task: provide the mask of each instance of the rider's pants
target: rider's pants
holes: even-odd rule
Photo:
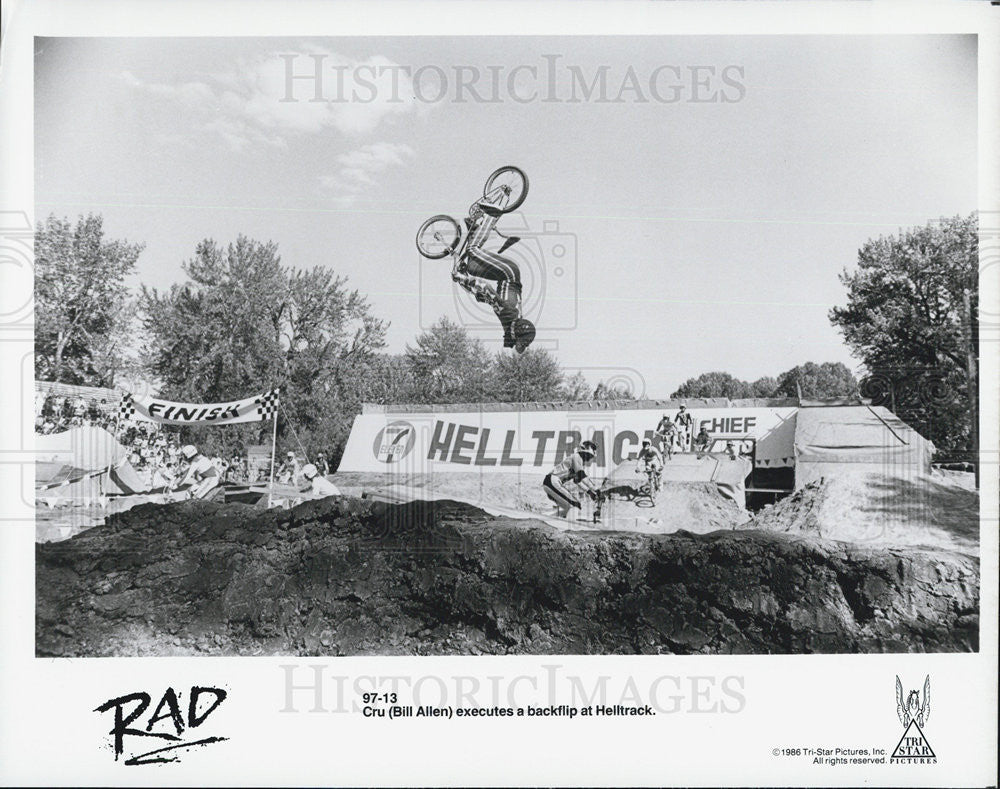
[[[570,508],[581,508],[581,503],[569,492],[558,478],[552,476],[552,474],[547,474],[543,481],[543,488],[548,498],[556,504],[556,506],[563,510],[567,510]]]
[[[515,262],[494,252],[478,247],[468,249],[467,258],[467,273],[473,276],[489,279],[497,282],[497,300],[496,311],[504,330],[505,335],[510,335],[512,322],[520,316],[520,303],[522,288],[519,267]]]
[[[191,490],[191,497],[201,499],[207,497],[210,492],[219,485],[220,479],[217,475],[209,475],[195,485]]]

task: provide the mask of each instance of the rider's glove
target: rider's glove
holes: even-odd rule
[[[475,296],[476,300],[483,303],[487,303],[490,300],[489,295],[486,291],[478,287],[475,292]]]

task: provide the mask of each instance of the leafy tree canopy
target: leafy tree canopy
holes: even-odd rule
[[[830,319],[869,371],[861,393],[888,406],[924,435],[932,439],[945,456],[972,451],[972,421],[978,418],[974,400],[979,381],[975,375],[970,389],[968,378],[969,352],[978,371],[978,222],[976,215],[958,216],[869,241],[859,251],[856,269],[843,271],[840,278],[847,291],[847,305],[830,310]]]
[[[102,216],[96,215],[81,216],[75,225],[51,215],[37,226],[35,237],[35,373],[38,379],[68,383],[99,386],[113,386],[115,375],[126,361],[129,328],[134,306],[129,297],[126,279],[133,270],[144,245],[105,238]]]

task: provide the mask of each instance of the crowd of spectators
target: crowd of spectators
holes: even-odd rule
[[[74,427],[95,426],[115,434],[118,441],[128,452],[128,461],[151,488],[167,486],[182,477],[186,469],[186,462],[180,452],[181,444],[179,434],[162,428],[159,424],[143,421],[122,426],[117,423],[117,401],[109,404],[107,399],[87,399],[81,396],[67,396],[36,391],[35,432],[44,435],[61,433]],[[228,460],[218,456],[209,457],[224,481],[236,483],[255,481],[259,476],[259,471],[250,478],[246,458],[237,455]]]
[[[128,461],[151,488],[169,487],[184,476],[188,465],[181,452],[182,442],[178,432],[155,423],[144,421],[119,425],[117,418],[118,403],[104,398],[85,398],[81,396],[65,396],[36,390],[35,418],[35,432],[44,435],[59,433],[78,426],[96,426],[115,434],[117,441],[129,452]],[[242,484],[267,481],[270,471],[269,464],[249,464],[246,456],[235,454],[228,459],[218,455],[206,454],[224,483]],[[306,480],[303,470],[307,466],[290,451],[276,468],[276,481],[299,486]],[[313,466],[323,477],[331,472],[324,453],[319,453]]]
[[[81,396],[71,397],[52,394],[46,394],[39,390],[36,394],[35,415],[35,432],[43,435],[62,432],[74,426],[95,425],[108,430],[113,425],[115,414],[116,404],[109,405],[106,399],[88,400]]]

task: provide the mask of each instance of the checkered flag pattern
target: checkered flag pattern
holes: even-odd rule
[[[258,415],[261,420],[266,420],[277,414],[279,403],[279,389],[274,389],[254,399],[257,407],[257,411]]]
[[[129,393],[124,393],[120,402],[119,409],[119,421],[124,422],[131,421],[135,413],[135,407],[132,395]]]

